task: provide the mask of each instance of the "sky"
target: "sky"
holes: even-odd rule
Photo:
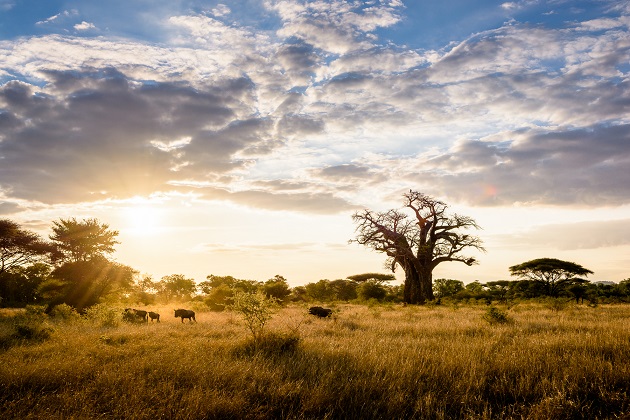
[[[485,243],[486,253],[471,253],[481,264],[442,263],[434,270],[434,278],[450,278],[468,282],[510,279],[508,267],[535,258],[549,257],[575,262],[594,272],[590,280],[620,281],[630,277],[630,2],[614,0],[423,1],[253,0],[221,1],[173,0],[0,0],[0,214],[47,238],[54,220],[62,218],[96,218],[120,233],[114,259],[154,278],[178,273],[201,282],[210,274],[262,281],[282,274],[292,286],[368,272],[387,272],[384,256],[349,241],[356,236],[351,214],[365,208],[378,211],[402,207],[402,193],[413,189],[448,203],[450,212],[473,217],[482,229],[475,232]]]

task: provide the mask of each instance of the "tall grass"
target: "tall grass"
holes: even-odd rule
[[[43,321],[53,330],[47,340],[10,339],[0,352],[0,418],[73,418],[276,419],[377,418],[400,419],[418,418],[441,419],[461,418],[502,419],[603,419],[630,415],[630,306],[600,306],[596,308],[569,306],[561,311],[542,305],[522,304],[506,310],[510,323],[490,323],[485,320],[486,307],[402,307],[338,305],[334,319],[321,319],[308,316],[304,307],[283,308],[268,324],[267,340],[252,350],[250,334],[237,316],[231,313],[200,313],[197,324],[182,323],[162,307],[162,323],[109,326],[68,317]],[[0,339],[14,328],[16,317],[4,317],[0,323]]]

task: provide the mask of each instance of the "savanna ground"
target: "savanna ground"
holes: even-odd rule
[[[174,319],[172,307],[148,308],[162,313],[162,323],[126,324],[106,315],[84,320],[71,315],[49,318],[37,313],[0,313],[0,418],[127,419],[451,419],[455,418],[484,419],[602,419],[627,418],[630,414],[630,305],[604,305],[596,307],[523,303],[491,313],[486,306],[443,306],[424,307],[336,305],[334,319],[321,319],[306,315],[306,306],[291,306],[280,310],[266,327],[267,334],[254,346],[251,335],[235,312],[197,313],[197,324]]]

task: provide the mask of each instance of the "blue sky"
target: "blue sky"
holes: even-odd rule
[[[395,0],[345,1],[246,0],[227,2],[169,1],[40,1],[0,0],[0,213],[46,235],[53,220],[60,217],[97,217],[122,233],[116,259],[155,276],[183,273],[202,281],[208,273],[264,280],[280,273],[295,284],[383,269],[383,257],[347,243],[354,235],[350,214],[361,208],[380,210],[400,206],[401,193],[412,188],[448,202],[454,211],[476,217],[488,252],[478,257],[482,264],[471,268],[454,264],[441,266],[434,275],[470,281],[508,278],[508,267],[531,258],[552,257],[575,261],[594,271],[597,279],[618,281],[630,276],[630,83],[630,7],[626,2],[553,0],[416,2]]]

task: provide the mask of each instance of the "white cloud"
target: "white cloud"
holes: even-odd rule
[[[79,31],[84,31],[89,30],[96,29],[96,26],[92,23],[91,23],[84,21],[80,22],[82,23],[76,24],[74,25],[74,29],[78,30]]]
[[[212,14],[217,17],[220,17],[228,15],[231,13],[231,10],[227,5],[223,4],[218,4],[217,7],[213,8],[212,10]]]

